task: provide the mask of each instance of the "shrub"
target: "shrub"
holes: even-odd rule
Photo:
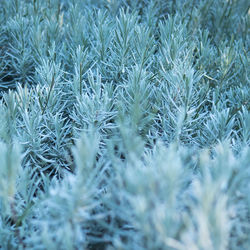
[[[248,249],[250,244],[250,160],[250,145],[249,30],[249,5],[247,0],[172,1],[86,0],[48,0],[44,1],[28,0],[1,0],[0,8],[0,249],[7,249],[222,249]]]

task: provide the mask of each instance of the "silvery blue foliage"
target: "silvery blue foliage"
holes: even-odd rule
[[[248,0],[200,0],[154,0],[43,0],[1,0],[0,6],[0,249],[175,249],[182,250],[205,249],[209,250],[248,249],[250,244],[250,137],[249,28],[250,20]]]

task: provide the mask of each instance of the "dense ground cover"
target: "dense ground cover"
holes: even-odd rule
[[[1,0],[0,5],[0,249],[169,249],[196,250],[250,249],[250,138],[249,28],[250,20],[248,0],[175,0],[171,1],[87,0]]]

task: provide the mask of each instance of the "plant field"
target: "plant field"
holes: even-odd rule
[[[80,249],[137,250],[245,250],[250,248],[250,43],[250,3],[246,0],[24,0],[0,0],[0,249],[76,250]]]

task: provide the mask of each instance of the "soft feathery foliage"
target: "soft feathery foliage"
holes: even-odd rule
[[[250,136],[249,27],[250,21],[249,2],[245,0],[137,0],[1,0],[0,5],[0,224],[0,249],[156,249],[201,250],[250,249]]]

